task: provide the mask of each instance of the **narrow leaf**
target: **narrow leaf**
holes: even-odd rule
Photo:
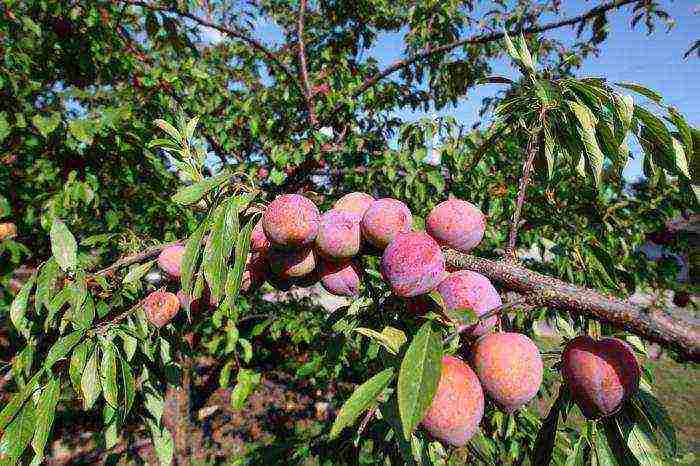
[[[404,432],[405,438],[409,439],[414,429],[422,419],[429,407],[436,392],[440,377],[441,371],[442,343],[437,333],[433,331],[431,322],[426,322],[419,330],[413,339],[402,361],[398,378],[397,390],[399,411]]]
[[[4,464],[15,464],[29,444],[33,436],[36,425],[36,416],[35,409],[32,403],[26,403],[21,411],[7,427],[0,440],[0,459],[4,459]]]
[[[81,377],[81,390],[83,394],[83,406],[84,410],[88,410],[92,408],[94,404],[97,400],[101,392],[101,387],[98,366],[99,366],[98,357],[99,350],[95,347],[86,364]]]
[[[101,383],[105,400],[112,406],[118,408],[117,364],[117,354],[113,342],[103,342],[102,346],[103,354],[101,362],[100,373]]]
[[[643,86],[639,84],[631,82],[617,82],[616,85],[627,89],[635,92],[648,98],[657,103],[661,102],[663,98],[662,95],[657,92]]]
[[[44,388],[38,402],[36,412],[37,417],[36,422],[36,430],[31,443],[37,457],[44,457],[44,450],[50,434],[54,420],[56,408],[60,395],[61,383],[60,379],[52,379]]]
[[[26,314],[30,293],[36,280],[36,274],[33,274],[24,284],[10,306],[10,319],[13,324],[19,333],[26,339],[30,337],[31,322],[26,318]]]
[[[52,253],[62,270],[67,271],[73,270],[77,264],[77,244],[75,238],[64,223],[60,219],[55,219],[52,225],[50,232],[51,247]]]
[[[178,142],[178,143],[182,141],[182,137],[175,127],[167,121],[160,119],[156,119],[153,123],[171,136],[174,140]]]
[[[135,380],[131,369],[128,362],[121,358],[122,379],[124,387],[124,411],[123,416],[125,419],[128,415],[133,405],[135,396]]]
[[[376,401],[378,397],[389,384],[394,375],[394,369],[389,367],[368,380],[356,389],[348,400],[344,404],[340,410],[333,424],[330,434],[331,439],[336,438],[344,428],[354,424],[362,412],[368,409]]]
[[[44,368],[49,371],[56,362],[65,357],[82,338],[85,332],[86,331],[81,329],[73,332],[59,339],[50,349],[44,363]]]

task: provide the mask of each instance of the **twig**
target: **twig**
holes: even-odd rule
[[[523,166],[522,175],[520,179],[515,210],[513,216],[509,234],[508,246],[505,253],[512,259],[517,259],[515,247],[519,225],[527,187],[529,183],[531,172],[538,146],[537,142],[541,131],[546,111],[543,107],[539,115],[539,125],[535,131],[530,134],[527,146],[527,156]]]
[[[368,410],[368,411],[364,417],[358,429],[357,434],[358,438],[363,433],[366,428],[366,427],[372,418],[375,414],[377,410],[377,406],[375,406]]]
[[[461,334],[469,330],[474,326],[504,312],[519,306],[532,304],[533,296],[526,295],[519,299],[514,300],[497,307],[478,317],[476,321],[455,331],[447,336],[444,340],[444,344],[447,344]]]
[[[167,247],[181,243],[183,240],[180,240],[166,243],[150,247],[141,252],[130,255],[118,260],[109,266],[92,274],[92,276],[106,276],[121,268],[135,263],[144,261],[156,256],[164,249]]]
[[[313,127],[317,127],[318,121],[315,112],[315,108],[309,80],[304,41],[303,38],[304,22],[304,18],[306,7],[306,0],[301,0],[298,17],[298,50],[300,65],[301,76],[304,87],[304,94],[309,114],[309,118]]]
[[[134,6],[139,6],[147,9],[175,14],[179,16],[187,18],[203,26],[211,28],[231,37],[236,38],[246,43],[259,52],[263,54],[270,63],[275,65],[284,72],[292,82],[296,84],[303,93],[302,87],[289,66],[279,60],[274,53],[257,40],[239,31],[212,22],[188,12],[173,8],[164,6],[154,5],[143,1],[135,0],[116,0]]]
[[[129,309],[106,321],[99,323],[93,330],[94,334],[99,335],[103,335],[112,327],[118,324],[133,314],[139,309],[142,308],[148,296],[138,302]],[[162,291],[163,287],[159,290]]]
[[[482,45],[502,39],[504,35],[503,31],[498,33],[482,34],[459,40],[437,47],[427,48],[420,52],[411,55],[405,59],[397,61],[380,72],[368,79],[360,86],[351,92],[350,97],[354,99],[386,77],[397,71],[431,55],[450,51],[462,45]],[[550,30],[585,22],[595,17],[614,9],[618,9],[629,4],[638,3],[644,0],[615,0],[600,5],[580,15],[539,26],[534,26],[522,29],[522,34],[529,34],[545,32]],[[341,102],[333,109],[333,113],[340,111],[345,104]],[[509,31],[509,34],[516,34],[521,31]]]

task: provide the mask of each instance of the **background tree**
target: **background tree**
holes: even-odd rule
[[[675,264],[649,261],[639,250],[648,234],[665,230],[669,220],[696,208],[698,133],[654,91],[629,83],[617,87],[600,79],[573,79],[576,67],[607,38],[607,15],[625,12],[650,29],[670,19],[656,1],[603,1],[577,17],[562,17],[558,1],[502,3],[478,16],[472,2],[148,2],[120,0],[112,2],[5,2],[0,27],[4,57],[0,70],[2,163],[3,275],[4,355],[14,394],[1,414],[3,460],[16,460],[31,442],[37,463],[41,459],[59,393],[70,393],[86,409],[101,409],[105,447],[113,448],[124,425],[128,436],[140,437],[137,425],[147,427],[163,462],[174,448],[162,421],[162,392],[169,383],[191,388],[194,408],[216,384],[233,385],[239,407],[257,383],[274,343],[305,355],[305,364],[288,370],[316,385],[363,382],[381,371],[380,345],[352,329],[397,327],[412,341],[423,321],[390,313],[377,318],[386,286],[373,278],[365,296],[351,305],[348,316],[331,319],[309,302],[267,305],[258,294],[240,298],[236,287],[258,203],[284,192],[325,192],[314,197],[324,207],[346,192],[369,189],[375,197],[394,196],[407,202],[419,220],[450,194],[477,204],[489,218],[487,234],[475,257],[447,255],[454,266],[476,269],[504,288],[520,292],[514,308],[536,308],[504,322],[530,334],[538,321],[548,316],[566,331],[607,334],[622,326],[673,349],[683,358],[698,361],[697,328],[642,306],[625,307],[606,295],[573,302],[579,313],[568,318],[567,295],[537,288],[539,276],[527,275],[528,284],[509,282],[510,267],[524,270],[524,265],[499,260],[535,248],[550,260],[527,262],[528,269],[624,297],[643,287],[692,291],[678,284]],[[543,423],[532,409],[508,418],[496,411],[487,414],[486,437],[468,454],[502,462],[538,461],[539,448],[556,438],[554,459],[576,456],[603,463],[597,440],[601,428],[609,438],[637,429],[633,440],[624,442],[640,463],[674,455],[673,447],[660,453],[648,445],[648,425],[633,417],[616,426],[587,423],[554,436],[559,410],[568,412],[571,403],[561,398]],[[222,298],[211,317],[193,315],[158,333],[148,328],[140,307],[147,290],[161,287],[148,277],[161,242],[187,238],[190,254],[181,286],[196,295],[207,285]],[[353,462],[360,452],[402,463],[401,452],[412,448],[415,462],[423,453],[438,463],[445,449],[418,433],[413,445],[385,441],[389,425],[371,421],[372,408],[359,431],[374,444],[351,439],[349,429],[331,443],[327,430],[295,436],[280,453]],[[502,83],[504,91],[483,107],[497,116],[491,128],[473,131],[450,119],[407,124],[392,114],[397,108],[444,108],[484,81]],[[382,70],[368,55],[379,34],[405,28],[404,58]],[[630,155],[623,141],[632,134],[644,149],[646,180],[631,191],[620,174]],[[187,435],[198,427],[187,405],[185,423],[174,434],[180,460],[198,449]],[[491,76],[494,61],[505,55],[516,61],[523,77],[517,81]],[[277,25],[285,39],[273,47],[256,38],[253,20]],[[208,383],[198,379],[192,365],[204,354],[217,360]],[[548,30],[573,27],[579,40],[568,47],[549,37]],[[426,163],[426,140],[439,140],[440,164]],[[690,238],[675,236],[667,241],[669,249],[688,254]],[[556,371],[548,368],[542,400],[551,400]],[[205,233],[221,240],[195,254]],[[339,406],[352,392],[345,388],[334,401]],[[366,269],[377,271],[377,259],[367,258]],[[232,267],[213,269],[216,256]],[[667,426],[659,410],[652,425]],[[277,452],[257,452],[256,462]]]

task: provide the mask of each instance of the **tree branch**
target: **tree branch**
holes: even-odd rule
[[[546,111],[544,106],[539,114],[539,124],[536,130],[530,134],[527,147],[527,156],[523,165],[523,169],[519,184],[516,206],[513,216],[509,234],[509,238],[508,245],[506,249],[506,254],[512,258],[517,260],[515,246],[523,206],[527,187],[529,183],[531,172],[535,157],[538,147],[537,143],[539,135],[542,130],[543,123]]]
[[[420,52],[412,54],[406,59],[398,60],[383,70],[368,79],[360,86],[351,92],[350,98],[357,97],[386,77],[397,71],[431,55],[450,51],[462,45],[482,45],[502,39],[504,35],[503,31],[498,33],[481,34],[436,47],[429,47]],[[611,10],[618,9],[629,4],[638,3],[644,0],[614,0],[602,4],[580,15],[562,20],[509,32],[514,35],[520,32],[527,34],[539,33],[588,21]],[[341,101],[334,109],[334,113],[340,110],[344,105]]]
[[[306,7],[306,0],[301,0],[298,18],[298,51],[301,76],[304,87],[304,95],[309,113],[309,117],[313,127],[317,127],[318,122],[315,111],[315,108],[308,75],[308,69],[307,65],[304,40],[303,41],[304,18]]]
[[[674,350],[683,358],[696,363],[700,362],[700,326],[674,317],[658,307],[636,304],[587,288],[571,284],[563,281],[528,269],[519,264],[508,261],[497,261],[480,258],[450,250],[444,251],[446,262],[452,267],[474,271],[486,276],[491,281],[509,289],[528,295],[534,304],[582,315],[607,323]]]
[[[182,241],[174,241],[172,242],[166,243],[150,247],[138,253],[123,257],[107,267],[92,274],[92,276],[107,276],[121,268],[136,263],[145,261],[157,256],[165,248],[172,245],[178,244]]]
[[[289,66],[279,60],[277,56],[260,42],[239,31],[214,23],[191,13],[174,8],[163,6],[153,5],[144,1],[136,0],[117,0],[133,6],[139,6],[150,10],[170,13],[187,18],[202,26],[208,27],[216,30],[228,36],[241,40],[265,56],[268,62],[276,66],[286,74],[290,80],[296,84],[303,93],[303,89]]]

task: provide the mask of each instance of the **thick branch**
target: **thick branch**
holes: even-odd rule
[[[304,87],[304,95],[309,113],[309,117],[313,127],[317,126],[318,121],[315,112],[315,108],[308,75],[308,70],[306,58],[305,47],[303,36],[304,24],[304,18],[306,7],[306,0],[301,0],[298,18],[298,50],[301,76]]]
[[[700,362],[700,329],[698,325],[674,317],[660,308],[636,304],[590,289],[565,282],[530,270],[519,264],[508,261],[495,261],[448,250],[444,252],[447,262],[451,267],[474,271],[482,274],[492,281],[506,288],[528,295],[536,304],[582,315],[604,322],[631,332],[639,336],[675,350],[681,357],[696,363]]]
[[[284,72],[292,82],[301,88],[298,81],[289,67],[278,59],[274,53],[257,40],[246,35],[241,32],[212,22],[185,11],[169,7],[150,4],[144,1],[134,0],[118,0],[124,3],[135,6],[139,6],[154,11],[158,11],[170,13],[187,18],[202,26],[208,27],[216,30],[228,36],[241,40],[259,52],[263,54],[268,62],[276,66]]]
[[[386,77],[397,71],[434,54],[447,52],[463,45],[482,45],[502,39],[504,35],[503,31],[498,33],[481,34],[436,47],[428,47],[422,51],[411,55],[407,59],[399,60],[365,81],[366,82],[351,92],[353,98],[357,97]],[[618,9],[626,5],[640,2],[642,0],[617,0],[604,3],[590,10],[584,14],[539,26],[534,26],[522,29],[523,34],[539,33],[563,27],[575,25],[587,21],[611,10]],[[339,103],[334,110],[338,111],[342,108],[343,104]],[[521,31],[509,31],[509,34],[516,34]]]

